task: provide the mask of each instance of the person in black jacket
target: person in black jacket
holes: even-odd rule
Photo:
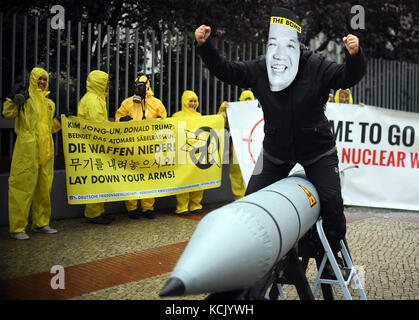
[[[272,12],[266,54],[254,60],[248,61],[229,62],[223,57],[219,55],[209,38],[211,31],[210,26],[202,25],[195,30],[195,36],[198,52],[206,66],[217,78],[229,84],[251,89],[262,106],[265,122],[263,148],[246,191],[246,196],[287,176],[296,163],[300,163],[304,168],[307,177],[317,189],[320,199],[324,230],[334,253],[340,250],[339,241],[345,237],[346,227],[338,166],[338,158],[335,139],[324,111],[330,90],[351,87],[361,80],[366,71],[366,63],[356,36],[350,34],[343,38],[345,47],[346,61],[343,65],[329,61],[322,56],[306,50],[301,50],[300,39],[301,28],[294,13],[284,8],[274,8]]]

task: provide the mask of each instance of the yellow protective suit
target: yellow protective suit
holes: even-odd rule
[[[235,200],[242,199],[245,195],[245,191],[246,191],[237,157],[234,148],[233,143],[231,143],[230,152],[229,156],[230,170],[229,174],[232,192]],[[254,100],[255,98],[251,90],[244,90],[239,97],[239,101]],[[227,114],[225,105],[228,102],[224,101],[221,105],[218,114],[224,112]],[[226,117],[225,123],[225,127],[229,128],[228,121]]]
[[[340,103],[339,100],[339,94],[342,89],[340,89],[336,91],[334,98],[334,102],[336,103]],[[348,103],[351,104],[353,104],[353,99],[350,89],[344,89],[349,92],[349,99]]]
[[[189,211],[193,211],[202,209],[201,203],[203,196],[203,190],[200,190],[176,195],[177,202],[176,213],[179,214]],[[196,111],[199,105],[198,96],[193,91],[187,90],[183,94],[181,100],[181,110],[173,114],[172,117],[181,117],[198,116],[202,115]],[[190,100],[195,98],[197,102],[195,108],[190,108],[189,105]]]
[[[60,122],[54,118],[55,112],[55,105],[53,101],[47,98],[48,81],[45,90],[38,89],[38,80],[43,74],[49,79],[48,73],[43,68],[34,68],[31,72],[29,82],[29,98],[25,101],[23,110],[19,110],[18,106],[8,97],[3,106],[3,115],[7,118],[15,118],[15,132],[17,136],[12,158],[9,181],[9,227],[10,233],[16,233],[25,232],[28,221],[29,211],[32,203],[32,229],[39,228],[49,225],[51,214],[51,208],[50,193],[54,175],[54,146],[52,134],[59,131],[61,127]]]
[[[255,98],[253,92],[249,90],[243,90],[239,98],[239,101],[254,100],[255,100]]]
[[[106,98],[107,94],[106,89],[108,81],[108,74],[99,70],[93,70],[88,75],[86,83],[87,93],[79,100],[77,116],[89,120],[102,123],[108,121],[108,117],[106,103]],[[104,214],[104,203],[94,203],[92,204],[86,204],[84,213],[86,218],[94,218]]]
[[[146,119],[155,118],[159,117],[166,118],[167,114],[166,110],[162,102],[158,99],[153,96],[153,92],[150,86],[150,82],[147,77],[143,75],[135,80],[139,82],[146,82],[146,94],[145,103],[137,103],[133,101],[133,97],[129,97],[122,102],[120,108],[116,112],[115,121],[119,121],[121,117],[130,116],[135,122],[143,119],[144,112]],[[146,199],[142,199],[140,200],[142,212],[149,211],[147,210],[154,211],[155,198],[148,198]],[[137,210],[138,206],[138,200],[126,200],[125,203],[126,209],[128,212]]]

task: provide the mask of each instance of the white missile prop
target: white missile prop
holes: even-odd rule
[[[213,211],[203,218],[198,225],[159,296],[176,296],[207,293],[222,292],[233,290],[251,288],[269,272],[278,261],[290,251],[319,218],[320,205],[317,191],[313,185],[301,175],[294,175],[281,180],[241,199]]]

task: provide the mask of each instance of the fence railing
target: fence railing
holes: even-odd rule
[[[76,112],[77,103],[85,92],[85,80],[92,69],[101,69],[111,76],[111,86],[107,99],[108,115],[112,119],[122,100],[132,94],[132,84],[138,73],[145,74],[149,77],[155,96],[161,100],[166,108],[169,116],[180,109],[180,99],[183,91],[188,89],[196,92],[199,98],[199,111],[204,115],[216,113],[222,101],[237,101],[242,88],[226,84],[210,74],[195,51],[193,33],[156,32],[152,30],[143,30],[128,28],[86,24],[79,22],[67,21],[63,30],[50,28],[50,19],[42,20],[38,17],[7,15],[0,13],[0,95],[3,101],[13,85],[18,82],[26,80],[31,69],[37,65],[42,65],[50,74],[50,98],[55,101],[57,115],[71,109]],[[352,89],[355,104],[360,101],[366,104],[404,111],[419,112],[419,65],[410,63],[377,59],[369,59],[366,77]],[[265,53],[264,42],[236,44],[215,38],[216,47],[230,60],[249,60]],[[13,144],[12,130],[13,122],[0,117],[1,143],[1,157],[11,157]],[[334,53],[332,57],[340,62],[341,58]],[[330,55],[327,49],[323,54]]]

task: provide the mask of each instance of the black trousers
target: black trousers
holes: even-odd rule
[[[344,215],[343,200],[341,194],[341,186],[338,166],[339,160],[338,161],[337,150],[333,154],[323,157],[314,163],[309,165],[303,166],[308,179],[315,187],[319,195],[320,201],[320,214],[323,220],[323,227],[329,242],[333,251],[336,252],[340,250],[340,246],[339,241],[345,237],[346,231],[346,220]],[[259,157],[246,191],[246,195],[253,193],[281,179],[286,178],[295,164],[283,163],[285,164],[276,164],[272,162],[266,157],[263,157],[263,151]]]

